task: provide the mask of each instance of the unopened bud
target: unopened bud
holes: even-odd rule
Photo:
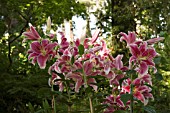
[[[47,22],[47,31],[50,31],[51,27],[51,19],[52,18],[48,17]]]

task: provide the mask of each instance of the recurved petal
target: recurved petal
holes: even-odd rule
[[[37,61],[37,57],[35,57],[33,58],[31,63],[32,63],[34,66]]]
[[[55,65],[54,68],[54,69],[57,73],[61,73],[61,71],[60,66],[61,62],[57,62],[53,65]]]
[[[93,86],[93,88],[96,92],[98,87],[97,86],[97,85],[92,84],[97,82],[96,81],[94,78],[89,78],[87,82],[92,88]]]
[[[59,91],[61,91],[62,92],[64,88],[64,84],[61,82],[59,85]]]
[[[41,69],[45,69],[47,60],[48,59],[48,55],[42,56],[44,55],[39,55],[37,58],[37,60],[38,64]]]
[[[120,100],[120,96],[119,96],[117,97],[116,98],[116,102],[120,107],[124,107],[125,106],[123,102]]]
[[[109,79],[114,79],[116,75],[115,74],[113,71],[111,71],[105,76]]]
[[[35,42],[32,42],[30,46],[31,50],[35,52],[35,53],[39,53],[40,54],[41,53],[40,48],[41,50],[41,46],[39,42],[37,41],[33,41]]]
[[[84,82],[82,81],[84,80],[81,79],[77,80],[75,87],[75,92],[79,92],[80,87],[82,86]]]
[[[28,57],[28,61],[29,60],[33,57],[35,57],[39,55],[40,54],[34,53],[30,53]]]
[[[140,79],[144,79],[142,80],[148,83],[152,86],[151,76],[148,74],[141,77],[143,78]]]
[[[127,43],[128,41],[128,35],[125,33],[122,32],[118,34],[122,35],[122,37],[120,39],[121,43],[124,39]]]

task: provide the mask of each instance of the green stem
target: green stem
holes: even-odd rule
[[[130,88],[131,89],[130,92],[131,96],[130,103],[130,113],[133,113],[133,86],[131,82]],[[131,76],[131,80],[132,82],[132,74]]]
[[[69,97],[68,102],[70,103],[71,101],[70,95],[70,91],[68,86],[67,83],[65,83],[68,96]],[[71,106],[69,103],[68,108],[68,113],[72,112],[71,111]]]
[[[88,95],[90,108],[90,113],[95,113],[93,112],[93,108],[92,101],[90,95]],[[87,88],[88,87],[86,75],[85,74],[83,69],[83,76],[85,84],[85,88]]]
[[[91,98],[92,97],[88,96],[89,97],[90,109],[91,113],[95,113],[93,111],[93,107]]]
[[[53,94],[52,101],[52,106],[54,113],[58,113],[56,111],[56,105],[55,96]],[[52,84],[52,89],[50,90],[54,91],[53,86]]]

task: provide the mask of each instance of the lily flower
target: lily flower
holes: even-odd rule
[[[52,73],[51,82],[51,84],[56,85],[60,86],[59,87],[59,91],[63,91],[64,87],[64,84],[61,80],[60,76],[56,75],[58,74]]]
[[[44,39],[41,43],[37,41],[32,42],[30,46],[31,49],[29,50],[28,51],[29,56],[28,57],[29,61],[32,57],[33,58],[32,61],[33,64],[35,64],[35,62],[38,62],[38,64],[41,69],[44,69],[46,67],[46,63],[50,56],[50,55],[54,55],[53,49],[56,45],[57,47],[57,43],[50,43],[49,40]]]
[[[106,42],[103,40],[101,40],[102,45],[102,49],[99,53],[99,56],[100,54],[103,59],[107,56],[109,55],[110,51],[107,47]]]
[[[129,63],[131,67],[131,62],[134,62],[135,64],[139,64],[137,71],[141,74],[139,75],[143,75],[147,74],[148,70],[148,66],[156,67],[155,66],[155,65],[153,61],[153,59],[157,54],[154,48],[147,48],[147,42],[143,42],[143,44],[142,44],[138,47],[139,46],[135,44],[131,44],[130,47],[130,51],[132,55],[130,58]]]
[[[27,37],[28,40],[37,40],[41,38],[38,33],[32,25],[30,25],[30,30],[26,32],[23,33],[23,35]]]
[[[104,113],[112,113],[117,110],[123,110],[127,109],[127,108],[121,100],[120,95],[116,96],[110,95],[111,96],[107,96],[104,101],[103,104],[107,104],[109,106],[105,109]]]
[[[128,32],[128,34],[122,32],[119,34],[123,36],[120,38],[121,43],[124,39],[126,42],[128,47],[131,43],[132,45],[136,40],[136,34],[133,32]]]
[[[151,88],[147,87],[149,86],[144,85],[144,82],[146,82],[143,78],[143,77],[141,78],[137,78],[134,80],[133,80],[132,84],[134,85],[133,92],[133,96],[137,99],[141,101],[143,103],[145,104],[143,105],[147,105],[149,97],[150,98],[154,99],[153,98],[153,95],[151,93]],[[131,81],[132,80],[128,79],[127,80],[122,83],[124,83],[122,87],[123,92],[127,93],[126,92],[130,93],[130,87]]]

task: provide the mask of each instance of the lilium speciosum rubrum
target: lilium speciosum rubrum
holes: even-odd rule
[[[103,104],[107,104],[109,106],[105,109],[104,113],[112,113],[117,110],[126,110],[129,106],[130,102],[129,101],[126,103],[126,107],[124,104],[121,100],[121,96],[120,95],[114,96],[115,95],[110,95],[106,97],[103,103]]]
[[[57,43],[50,43],[49,40],[43,39],[41,42],[41,43],[37,41],[32,42],[30,46],[31,49],[28,50],[28,55],[29,53],[28,59],[31,60],[29,59],[33,58],[32,61],[33,64],[35,64],[35,62],[38,62],[39,67],[42,69],[44,69],[46,67],[46,63],[50,56],[51,55],[53,56],[54,54],[53,49],[56,45],[57,47]]]
[[[59,87],[59,91],[63,91],[64,87],[64,84],[61,80],[60,76],[56,75],[58,74],[52,73],[52,76],[49,80],[49,84],[51,87],[51,84],[56,85],[60,86]]]
[[[122,37],[120,39],[121,43],[124,39],[126,42],[128,47],[131,43],[132,45],[136,40],[136,34],[133,32],[128,32],[128,34],[122,32],[118,34],[122,35]]]
[[[92,38],[85,38],[84,42],[83,43],[85,49],[87,49],[89,46],[94,44],[98,38],[99,36],[100,30],[99,32],[98,28],[92,36]]]
[[[138,46],[137,44],[131,44],[130,47],[130,51],[132,55],[130,58],[129,63],[131,68],[131,63],[133,62],[138,65],[139,63],[139,66],[137,70],[138,71],[140,75],[144,75],[147,74],[148,70],[148,66],[156,67],[155,66],[155,62],[154,64],[153,59],[157,54],[154,48],[150,46],[150,47],[147,46],[147,42],[143,42],[142,44]]]
[[[143,105],[147,105],[149,97],[150,98],[154,99],[153,98],[153,95],[151,93],[151,88],[143,84],[147,83],[151,85],[152,85],[150,75],[144,75],[144,76],[140,78],[135,78],[137,79],[133,80],[132,84],[134,85],[133,90],[133,96],[137,99],[141,101],[143,103],[145,104]],[[126,93],[128,93],[126,92],[130,93],[130,88],[131,80],[129,79],[127,79],[125,83],[125,81],[123,82],[122,91]]]
[[[28,40],[37,40],[41,38],[37,31],[35,29],[31,24],[30,26],[30,30],[23,33],[23,35],[27,37]]]

